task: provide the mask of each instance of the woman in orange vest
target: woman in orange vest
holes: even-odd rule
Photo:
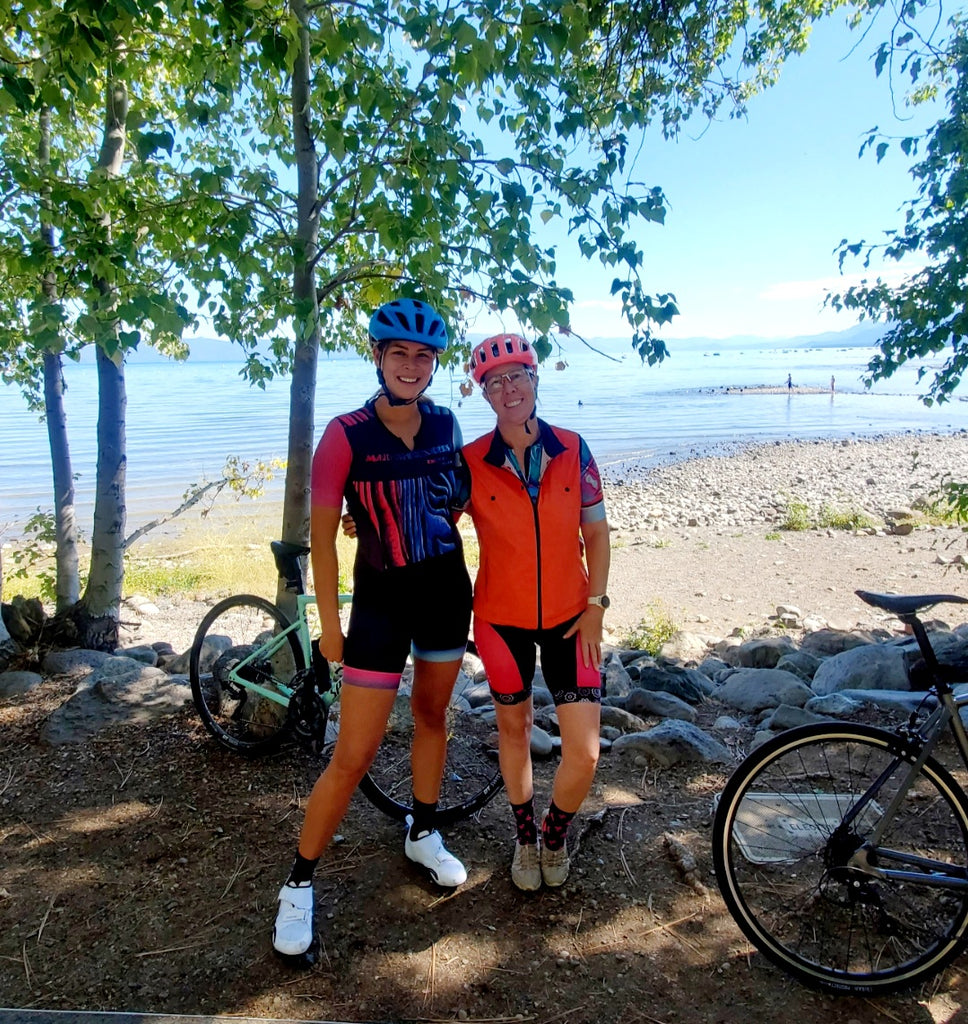
[[[463,508],[472,516],[480,544],[480,564],[474,591],[474,640],[485,667],[495,704],[499,734],[499,761],[517,828],[511,871],[513,883],[523,891],[563,885],[571,868],[565,832],[591,787],[599,755],[602,621],[609,602],[606,591],[610,557],[609,536],[599,471],[583,439],[574,432],[554,427],[537,418],[537,360],[532,345],[519,335],[503,334],[485,340],[472,350],[470,371],[496,415],[496,429],[464,447],[462,453],[470,475],[470,496]],[[539,826],[535,817],[530,739],[533,722],[532,684],[538,649],[541,653],[542,672],[556,704],[561,736],[561,760],[555,776],[550,804]]]

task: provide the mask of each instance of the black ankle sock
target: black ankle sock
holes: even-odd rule
[[[552,800],[542,826],[542,842],[549,851],[559,850],[564,846],[568,827],[576,812],[563,812]]]
[[[299,885],[312,881],[314,871],[319,858],[311,859],[304,858],[297,852],[286,884]]]
[[[430,832],[434,830],[437,807],[437,802],[425,803],[413,798],[412,807],[412,822],[409,834],[411,840],[417,840],[422,833]]]
[[[510,804],[514,816],[517,842],[522,845],[534,845],[537,841],[537,829],[534,816],[533,796],[521,804]]]

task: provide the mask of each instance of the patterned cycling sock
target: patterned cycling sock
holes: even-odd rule
[[[515,820],[516,835],[517,843],[521,845],[534,845],[537,841],[537,830],[534,815],[534,800],[533,796],[521,804],[510,804]]]
[[[564,846],[568,826],[574,817],[576,812],[564,812],[552,801],[542,824],[542,842],[549,851],[559,850]]]
[[[286,884],[299,885],[312,881],[313,874],[319,859],[307,859],[297,852]]]
[[[437,802],[427,803],[419,801],[414,797],[412,803],[412,822],[408,837],[413,841],[417,840],[421,834],[430,832],[434,830],[437,807]]]

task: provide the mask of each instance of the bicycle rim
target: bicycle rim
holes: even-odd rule
[[[892,734],[864,726],[819,726],[792,730],[763,745],[742,763],[722,793],[714,822],[713,853],[718,882],[727,907],[748,939],[776,964],[805,983],[836,992],[885,993],[915,984],[937,973],[963,949],[968,925],[968,893],[915,882],[873,878],[847,868],[847,860],[865,841],[898,791],[908,765],[903,761],[854,820],[843,824],[846,813],[901,753],[900,741]],[[881,841],[880,849],[940,862],[963,874],[968,861],[968,804],[962,790],[946,770],[930,757],[905,797]],[[871,860],[883,868],[902,866],[882,853]]]
[[[294,675],[306,666],[296,629],[292,631],[271,649],[259,650],[289,627],[290,623],[282,612],[267,600],[252,595],[240,595],[224,600],[211,609],[198,628],[190,654],[190,678],[194,703],[206,728],[221,744],[234,751],[253,756],[268,753],[278,748],[286,732],[286,707]],[[282,704],[246,686],[246,682],[284,697],[286,704]]]
[[[472,712],[459,694],[454,694],[446,713],[448,738],[447,755],[438,805],[437,822],[446,825],[471,815],[482,807],[501,789],[503,784],[495,754],[488,740],[496,727]],[[396,700],[385,735],[374,761],[360,785],[361,791],[375,806],[397,820],[402,820],[412,811],[412,780],[410,754],[413,732],[413,720],[408,696],[401,694]]]

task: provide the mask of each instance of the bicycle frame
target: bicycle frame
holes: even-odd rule
[[[295,690],[281,683],[278,690],[271,690],[242,676],[243,671],[258,660],[271,659],[289,643],[289,636],[294,631],[298,631],[298,637],[306,665],[312,665],[312,654],[310,630],[307,615],[307,608],[316,605],[316,595],[296,594],[297,612],[295,620],[285,629],[278,633],[239,662],[228,673],[229,680],[236,685],[287,708]],[[338,697],[339,687],[334,686],[319,694],[328,708]],[[351,602],[352,594],[339,594],[339,605]]]
[[[958,710],[968,705],[968,693],[956,695],[944,678],[922,623],[912,615],[901,617],[912,629],[934,680],[933,688],[939,702],[917,733],[920,748],[919,755],[909,762],[906,774],[867,841],[848,860],[847,867],[867,876],[886,880],[909,881],[924,885],[963,890],[968,890],[968,865],[951,865],[881,847],[881,840],[946,728],[952,732],[963,763],[968,770],[968,736]],[[876,797],[885,781],[893,775],[904,758],[895,758],[844,819],[840,827],[849,826]],[[871,863],[871,855],[877,858],[887,858],[900,864],[919,867],[917,871],[887,868]]]

